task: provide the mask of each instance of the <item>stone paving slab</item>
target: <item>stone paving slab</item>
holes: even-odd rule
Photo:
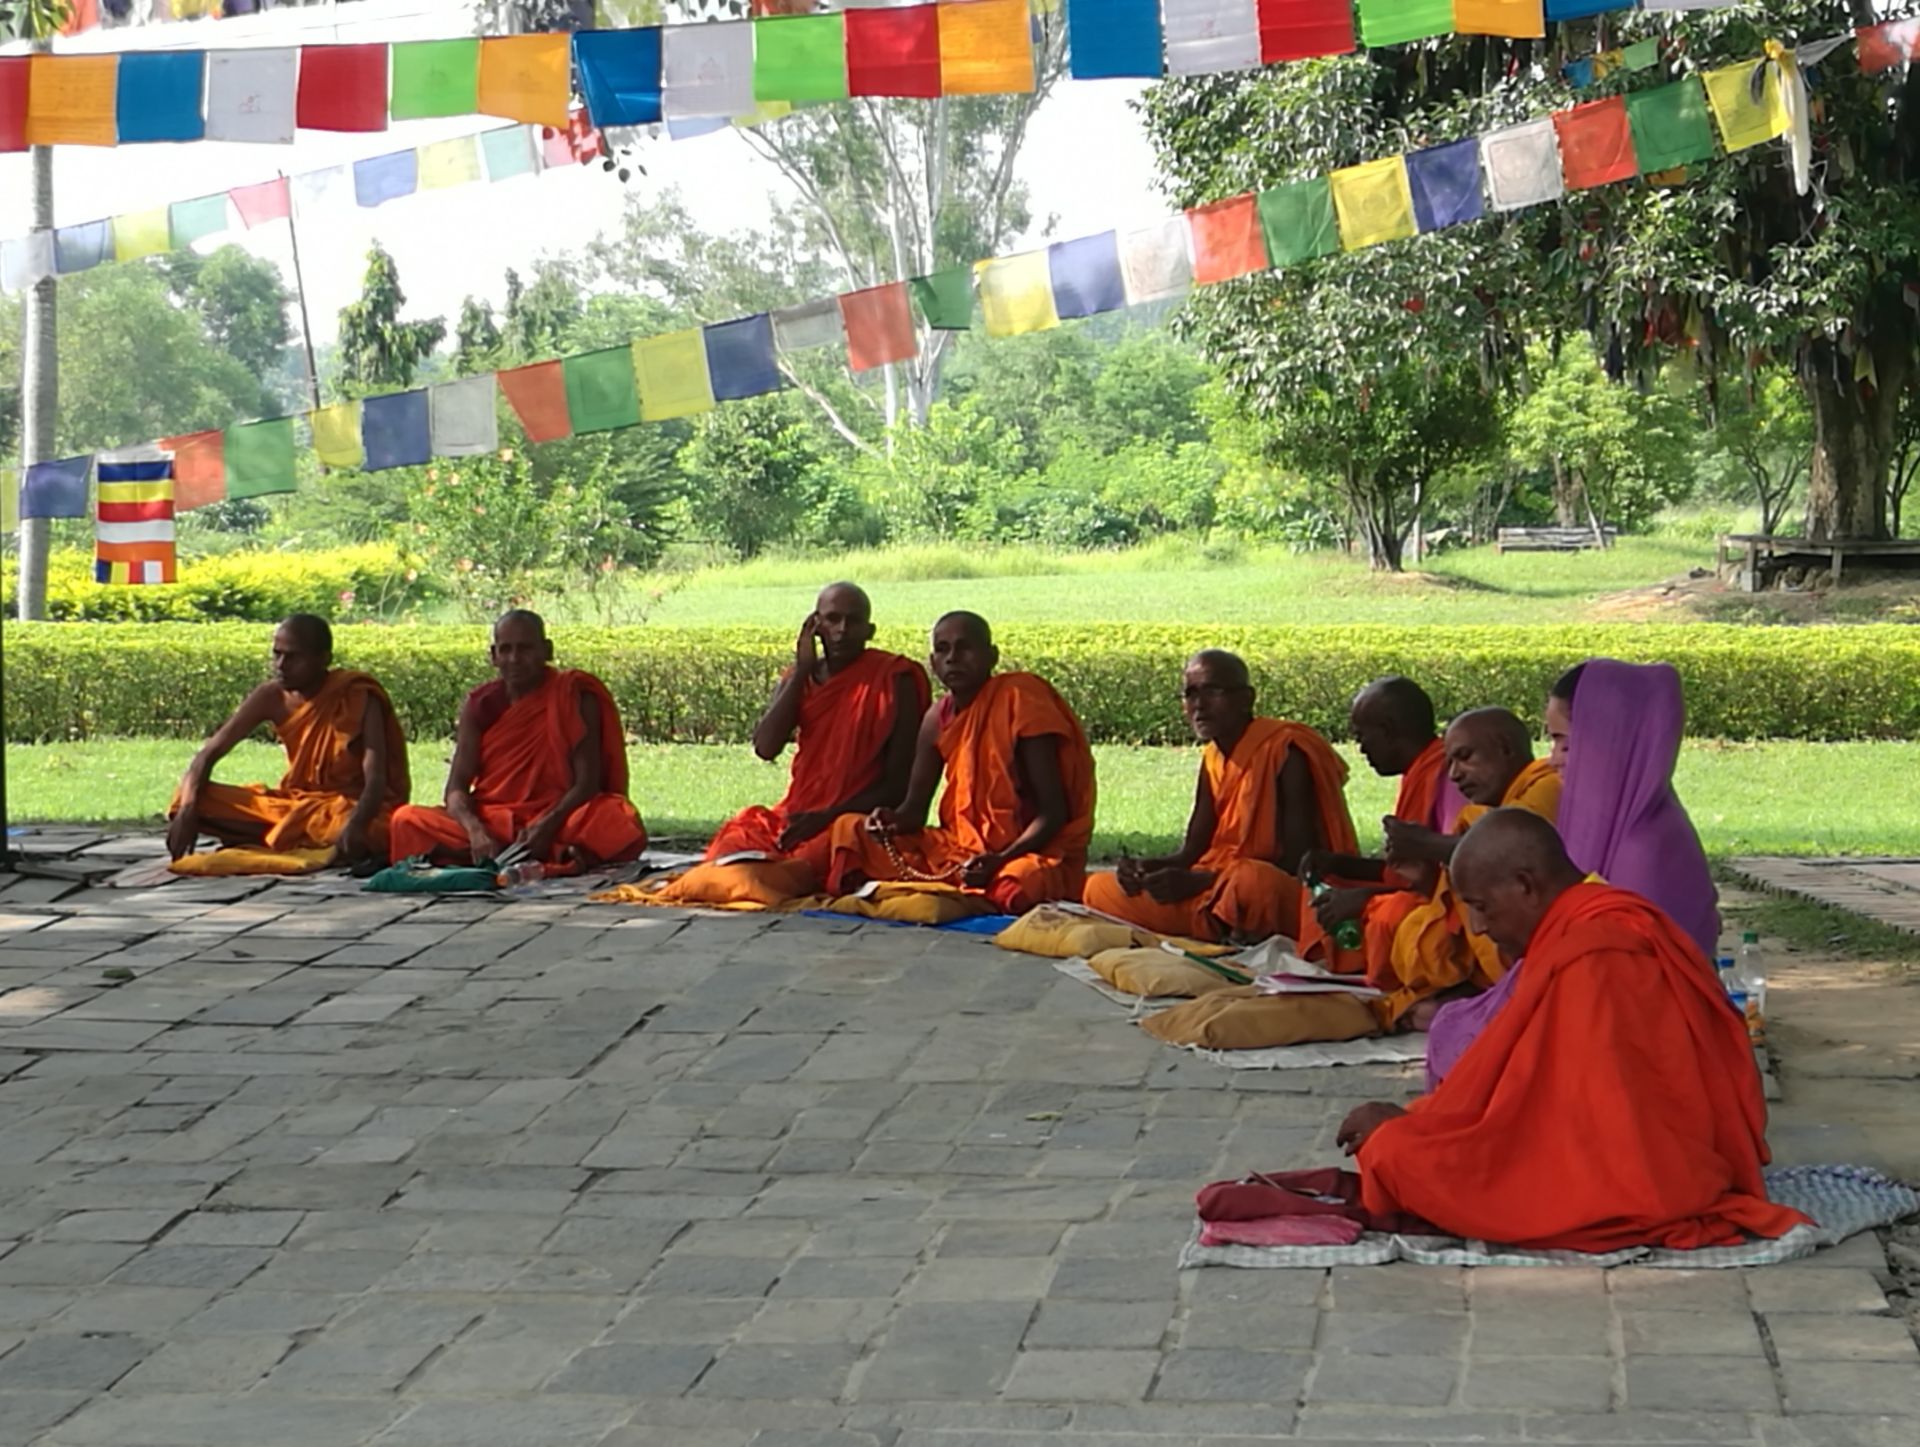
[[[1751,857],[1731,860],[1728,868],[1737,878],[1764,891],[1792,896],[1825,906],[1854,912],[1909,934],[1920,934],[1920,859],[1818,859]]]
[[[1503,1442],[1863,1447],[1920,1442],[1920,1353],[1884,1294],[1885,1255],[1868,1239],[1805,1269],[1742,1273],[1442,1270],[1407,1266],[1310,1272],[1174,1271],[1197,1184],[1226,1174],[1334,1161],[1337,1123],[1360,1099],[1409,1097],[1418,1079],[1395,1067],[1258,1074],[1226,1071],[1161,1047],[1046,966],[968,937],[840,922],[636,912],[572,902],[371,899],[225,881],[132,891],[0,892],[0,1444],[672,1444],[676,1447],[1006,1447]],[[1808,1133],[1832,1123],[1798,1114],[1790,1089],[1782,1124]]]

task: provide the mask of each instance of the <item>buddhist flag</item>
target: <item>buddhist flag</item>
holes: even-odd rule
[[[1482,164],[1495,210],[1505,212],[1558,200],[1564,193],[1563,176],[1557,146],[1555,129],[1551,119],[1541,119],[1490,133],[1481,138]]]
[[[424,388],[405,392],[365,398],[361,404],[361,439],[365,456],[363,465],[368,472],[423,464],[431,458],[429,400]]]
[[[637,425],[642,417],[636,386],[635,357],[632,347],[621,346],[563,358],[562,366],[569,415],[574,433],[610,430]]]
[[[1454,25],[1453,0],[1357,0],[1358,27],[1362,42],[1369,47],[1391,46],[1451,34]]]
[[[639,391],[641,419],[651,423],[704,413],[714,407],[715,395],[704,331],[699,327],[634,341],[631,348],[632,370]]]
[[[479,40],[474,38],[396,43],[392,48],[389,115],[394,120],[472,115],[478,111]]]
[[[1065,15],[1070,73],[1076,80],[1125,77],[1160,77],[1163,67],[1163,47],[1159,0],[1065,0]]]
[[[1756,61],[1706,71],[1701,77],[1726,150],[1730,153],[1749,148],[1784,134],[1789,124],[1774,65],[1768,61]]]
[[[528,440],[537,443],[566,438],[572,433],[567,389],[562,362],[548,361],[497,373],[499,387],[513,409]]]
[[[296,131],[296,98],[301,52],[293,48],[212,51],[208,57],[205,137],[209,140],[270,144],[293,144]]]
[[[974,264],[985,329],[990,336],[1015,336],[1050,329],[1058,325],[1059,317],[1054,300],[1048,254],[1041,250],[1003,259],[984,260]]]
[[[406,150],[364,159],[353,163],[353,180],[356,203],[360,208],[375,208],[389,201],[413,194],[418,188],[418,151]]]
[[[849,95],[934,99],[941,94],[939,22],[940,7],[932,3],[895,8],[850,9],[844,13]]]
[[[663,113],[666,118],[729,117],[753,110],[753,31],[748,22],[728,21],[666,27],[663,33]]]
[[[1120,263],[1127,304],[1137,305],[1180,298],[1190,293],[1193,283],[1191,229],[1184,214],[1151,226],[1129,231],[1120,238]]]
[[[572,37],[565,33],[493,36],[481,39],[477,94],[479,112],[529,123],[566,127],[572,90]]]
[[[822,102],[843,99],[849,95],[844,16],[836,12],[757,19],[753,22],[754,46],[753,91],[757,101]]]
[[[29,145],[73,144],[111,146],[117,143],[117,55],[57,56],[35,54],[29,58],[29,93],[24,135]]]
[[[167,252],[172,244],[168,207],[162,206],[144,211],[117,216],[112,221],[114,255],[116,261],[124,262]]]
[[[297,478],[293,418],[287,417],[238,425],[225,430],[222,445],[228,499],[238,499],[295,491]]]
[[[1634,150],[1643,174],[1654,174],[1711,159],[1715,149],[1705,93],[1698,79],[1690,77],[1682,81],[1626,96],[1626,106]]]
[[[444,189],[477,182],[481,179],[480,157],[475,137],[468,135],[419,147],[417,166],[418,186],[421,191]]]
[[[97,470],[96,552],[95,581],[104,584],[162,584],[175,582],[175,510],[171,455],[151,446],[99,455]]]
[[[1626,103],[1617,96],[1586,103],[1553,115],[1566,185],[1569,190],[1587,189],[1633,178],[1639,171]]]
[[[54,254],[56,273],[60,275],[74,274],[102,264],[113,255],[113,246],[109,221],[101,220],[56,229],[54,236]]]
[[[1484,215],[1478,143],[1473,138],[1406,154],[1405,163],[1419,232],[1427,233],[1479,219]]]
[[[971,329],[974,300],[972,269],[965,267],[953,267],[928,275],[910,279],[909,287],[913,301],[927,327],[939,331],[963,331]]]
[[[1258,18],[1262,64],[1270,64],[1315,57],[1349,53],[1355,49],[1354,15],[1350,0],[1259,0]]]
[[[30,56],[0,57],[0,154],[28,150],[26,131],[29,102]]]
[[[1194,282],[1199,285],[1209,285],[1265,270],[1269,264],[1256,196],[1251,193],[1191,209],[1186,213],[1191,234]]]
[[[346,401],[321,408],[309,414],[313,449],[322,466],[338,469],[360,468],[366,460],[362,440],[361,405],[359,401]]]
[[[202,108],[206,55],[198,51],[129,52],[119,56],[116,105],[118,135],[120,143],[198,141],[205,130]]]
[[[715,401],[740,400],[778,390],[783,385],[776,356],[772,323],[767,313],[709,326],[703,330],[711,397]],[[645,403],[645,377],[640,378]]]
[[[658,26],[637,29],[580,31],[575,34],[575,55],[588,112],[596,125],[642,125],[662,120],[662,36]]]
[[[291,213],[290,185],[287,179],[283,177],[268,182],[233,189],[228,194],[243,224],[249,229],[273,220],[288,219]]]
[[[1518,38],[1540,38],[1545,36],[1545,18],[1542,0],[1454,0],[1454,29],[1460,34]]]
[[[1343,246],[1349,251],[1415,235],[1418,230],[1406,166],[1403,157],[1394,156],[1331,172],[1329,181]]]
[[[1094,236],[1052,244],[1047,253],[1055,311],[1061,319],[1075,319],[1117,310],[1127,305],[1116,232],[1108,231]]]
[[[223,432],[211,430],[161,439],[158,446],[173,454],[173,466],[176,514],[222,501],[226,495],[226,482]]]
[[[499,449],[495,375],[490,372],[435,385],[427,389],[431,454],[440,457],[463,457],[489,454]]]
[[[388,121],[388,44],[310,45],[301,47],[294,119],[300,128],[348,132],[385,131]]]
[[[1257,0],[1163,0],[1167,72],[1178,75],[1256,68],[1261,65],[1261,38]]]
[[[228,197],[223,193],[174,203],[168,208],[171,243],[172,249],[185,249],[201,239],[227,231],[229,227]]]
[[[907,286],[902,282],[895,282],[841,295],[838,300],[845,329],[850,369],[857,373],[914,358],[918,349]]]
[[[845,344],[846,328],[838,298],[823,298],[815,301],[774,310],[770,315],[776,350],[788,353],[824,346]]]
[[[1035,87],[1028,0],[954,0],[939,5],[939,35],[942,93],[948,95],[1028,93]]]
[[[19,515],[23,518],[84,518],[88,510],[88,486],[95,459],[91,454],[31,464],[26,468],[19,496]]]

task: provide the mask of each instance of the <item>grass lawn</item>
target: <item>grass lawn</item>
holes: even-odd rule
[[[1677,784],[1710,854],[1920,854],[1920,819],[1901,780],[1920,776],[1920,743],[1766,743],[1733,745],[1704,742],[1687,744],[1680,761]],[[10,813],[14,822],[133,821],[156,826],[193,748],[186,741],[137,739],[40,746],[9,745],[6,752]],[[772,801],[784,788],[784,769],[760,763],[745,746],[641,746],[631,749],[634,794],[653,834],[661,840],[703,838],[732,812],[750,802]],[[1136,852],[1169,848],[1177,841],[1191,800],[1197,755],[1188,749],[1097,747],[1101,795],[1095,855],[1109,858],[1122,846]],[[1391,805],[1393,783],[1376,777],[1346,748],[1354,770],[1348,794],[1362,838],[1377,837],[1377,818]],[[276,779],[284,766],[278,748],[250,742],[234,752],[218,772],[223,780]],[[415,801],[437,802],[445,777],[449,744],[417,743],[411,752]]]

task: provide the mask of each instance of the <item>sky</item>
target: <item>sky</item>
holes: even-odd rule
[[[316,343],[333,338],[339,308],[357,297],[367,247],[377,238],[396,258],[411,317],[445,315],[451,324],[467,294],[502,302],[506,267],[527,271],[538,258],[577,248],[599,233],[616,231],[626,195],[648,198],[675,186],[704,231],[723,232],[758,226],[770,215],[769,195],[792,196],[786,182],[736,135],[724,132],[692,139],[647,141],[640,157],[648,172],[624,185],[596,164],[412,195],[374,209],[335,205],[299,219],[301,260]],[[384,133],[353,136],[302,131],[288,147],[203,142],[114,148],[60,147],[55,158],[56,224],[66,225],[148,208],[498,126],[498,119],[400,122]],[[1129,101],[1141,92],[1137,81],[1062,81],[1035,115],[1016,170],[1030,187],[1035,224],[1022,244],[1041,241],[1054,217],[1053,239],[1148,223],[1170,213],[1155,187],[1151,150]],[[104,32],[60,44],[61,51],[443,38],[471,33],[470,11],[457,0],[359,0],[342,6],[278,11],[255,17]],[[27,158],[0,156],[0,236],[20,235],[30,225]],[[289,227],[276,223],[207,240],[202,250],[232,241],[275,261],[292,284]]]

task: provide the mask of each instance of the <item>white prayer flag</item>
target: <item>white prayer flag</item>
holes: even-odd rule
[[[219,50],[207,52],[206,140],[259,143],[292,144],[295,139],[298,51],[292,48]]]
[[[493,372],[478,375],[432,386],[428,389],[431,452],[436,456],[449,457],[475,456],[494,452],[498,447],[497,412],[495,402],[496,378]]]
[[[666,118],[729,117],[754,111],[753,76],[754,44],[752,24],[741,20],[665,27],[663,31],[662,110]]]
[[[838,298],[827,298],[795,306],[772,310],[771,319],[776,348],[782,352],[791,352],[829,345],[843,344],[846,336],[844,318]]]
[[[1191,232],[1185,216],[1172,218],[1155,226],[1125,233],[1120,237],[1120,261],[1127,303],[1133,305],[1182,297],[1192,289]]]
[[[18,294],[28,290],[45,277],[54,273],[54,233],[50,230],[40,230],[23,237],[8,240],[0,244],[0,293]]]
[[[1510,211],[1554,201],[1564,195],[1564,180],[1553,121],[1548,117],[1484,135],[1481,139],[1481,159],[1493,205],[1497,211]]]
[[[1721,8],[1727,0],[1643,0],[1643,8],[1650,11],[1691,11]]]
[[[322,214],[330,210],[348,209],[357,206],[352,170],[350,165],[340,165],[297,174],[289,177],[293,212],[302,218]]]
[[[1259,67],[1262,62],[1257,0],[1164,0],[1163,9],[1166,64],[1170,74],[1198,74]]]

